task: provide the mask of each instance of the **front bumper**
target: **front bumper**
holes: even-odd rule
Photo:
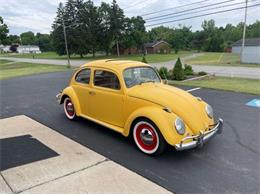
[[[59,104],[61,104],[61,98],[62,92],[61,92],[56,95],[56,99]]]
[[[220,118],[216,124],[215,124],[213,128],[208,131],[201,133],[198,135],[192,136],[188,136],[182,139],[180,143],[181,144],[175,144],[174,146],[178,152],[179,151],[180,151],[189,149],[197,147],[202,147],[204,143],[205,143],[212,138],[218,133],[219,134],[221,134],[223,129],[223,119]],[[186,142],[187,140],[191,140],[190,142]]]

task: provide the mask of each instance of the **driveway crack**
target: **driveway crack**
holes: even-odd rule
[[[224,122],[228,124],[235,135],[236,138],[235,139],[236,143],[240,145],[242,147],[249,151],[250,151],[255,154],[259,156],[260,156],[260,153],[247,145],[243,143],[242,144],[241,138],[237,130],[230,122],[226,121]]]

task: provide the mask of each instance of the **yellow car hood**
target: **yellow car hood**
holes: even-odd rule
[[[132,97],[138,98],[158,104],[164,107],[171,108],[173,113],[180,117],[191,130],[194,134],[198,134],[201,131],[203,131],[208,128],[209,124],[212,124],[213,122],[207,115],[205,109],[206,102],[200,101],[189,93],[185,91],[178,88],[163,84],[147,83],[143,83],[143,84],[132,87],[127,94]]]

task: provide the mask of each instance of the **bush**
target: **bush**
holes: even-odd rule
[[[168,79],[169,77],[169,73],[167,68],[165,67],[161,67],[158,72],[159,72],[160,77],[163,79]]]
[[[184,78],[184,72],[181,61],[180,62],[180,58],[178,58],[174,67],[173,72],[173,79],[178,80],[183,80]]]
[[[192,70],[192,66],[185,64],[184,67],[184,74],[187,75],[193,75],[194,73],[193,68]]]
[[[201,71],[197,73],[199,74],[197,75],[202,76],[207,75],[207,73],[203,71]]]
[[[142,62],[147,64],[148,63],[145,57],[145,55],[143,55]]]

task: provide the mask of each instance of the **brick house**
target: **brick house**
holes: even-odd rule
[[[170,44],[166,42],[161,40],[162,41],[157,41],[146,43],[145,42],[144,47],[147,55],[148,54],[160,53],[169,54],[171,52],[171,48]]]

